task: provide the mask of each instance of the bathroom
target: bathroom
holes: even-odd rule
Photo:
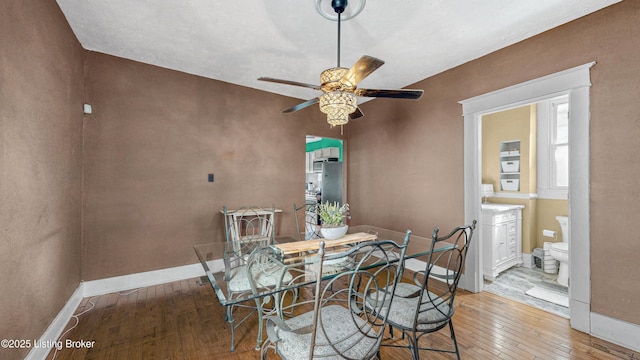
[[[521,245],[518,262],[522,269],[535,269],[549,282],[553,282],[560,289],[566,288],[568,284],[568,253],[563,250],[561,243],[566,240],[560,222],[567,223],[568,209],[568,96],[562,96],[532,104],[485,115],[482,118],[482,184],[492,184],[493,194],[486,198],[490,203],[521,205],[521,222],[518,234]],[[552,244],[547,244],[545,252],[545,243],[554,243],[554,253],[562,262],[556,261],[551,255]],[[537,261],[532,255],[541,251],[547,256]],[[563,270],[558,277],[558,271],[561,266]],[[564,228],[568,233],[568,225]],[[541,267],[536,269],[536,263]]]

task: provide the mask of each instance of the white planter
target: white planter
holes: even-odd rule
[[[323,237],[324,238],[330,240],[334,240],[338,239],[342,237],[346,234],[348,229],[348,225],[343,225],[345,226],[337,227],[321,227],[320,231]]]

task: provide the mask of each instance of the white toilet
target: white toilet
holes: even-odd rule
[[[560,263],[559,271],[557,281],[560,285],[567,286],[569,281],[569,246],[570,236],[568,226],[568,216],[556,216],[557,221],[560,223],[562,235],[562,242],[556,242],[551,245],[550,255]]]

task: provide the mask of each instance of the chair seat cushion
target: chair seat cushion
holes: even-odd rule
[[[329,305],[321,309],[321,318],[322,324],[317,325],[316,344],[313,357],[320,357],[324,359],[344,359],[329,344],[333,345],[343,354],[348,357],[357,359],[370,358],[377,352],[377,343],[376,334],[370,329],[366,335],[358,327],[368,328],[364,320],[358,317],[345,307],[338,305]],[[277,350],[281,357],[289,360],[308,359],[312,332],[301,334],[275,329],[278,337]],[[285,321],[292,330],[313,326],[313,310]]]
[[[392,326],[408,329],[413,329],[416,311],[420,305],[420,312],[418,316],[418,321],[417,330],[422,331],[426,331],[438,327],[447,321],[451,317],[449,303],[434,293],[426,291],[422,295],[423,300],[421,305],[418,297],[420,289],[417,285],[403,283],[399,283],[396,287],[396,292],[388,314],[388,321]]]
[[[421,288],[411,283],[399,282],[396,286],[395,292],[395,296],[400,297],[410,297],[417,296]]]
[[[256,284],[260,284],[263,287],[274,287],[279,283],[287,283],[292,280],[292,276],[288,271],[284,275],[282,281],[280,279],[281,271],[281,267],[274,266],[271,270],[268,269],[264,271],[254,271],[254,276]],[[229,291],[237,293],[252,291],[250,282],[248,277],[248,273],[245,264],[232,270],[230,275],[230,279],[228,283],[228,287]]]

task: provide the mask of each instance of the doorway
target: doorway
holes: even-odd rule
[[[481,117],[481,178],[484,195],[490,195],[482,205],[484,231],[482,235],[481,246],[483,254],[483,290],[569,318],[568,284],[566,275],[566,261],[562,264],[563,271],[558,275],[559,265],[550,255],[551,243],[568,243],[568,234],[564,234],[558,215],[564,220],[568,214],[568,176],[569,172],[568,143],[568,96],[564,95],[529,104],[486,114]],[[496,191],[488,191],[487,187]]]
[[[325,201],[342,203],[344,196],[343,161],[343,140],[318,136],[306,135],[305,198],[307,203],[321,202],[324,203]]]
[[[589,97],[590,77],[589,70],[595,63],[580,66],[462,101],[464,121],[464,155],[465,223],[481,217],[481,128],[481,117],[485,114],[519,106],[562,95],[568,95],[570,108],[569,121],[572,125],[569,134],[569,154],[571,161],[569,171],[569,226],[572,239],[569,250],[573,260],[570,264],[571,287],[569,294],[571,327],[590,334],[590,282],[589,191]],[[482,221],[477,228],[478,240],[471,244],[464,275],[461,279],[461,287],[473,292],[482,291],[483,281],[481,249],[482,235]]]

